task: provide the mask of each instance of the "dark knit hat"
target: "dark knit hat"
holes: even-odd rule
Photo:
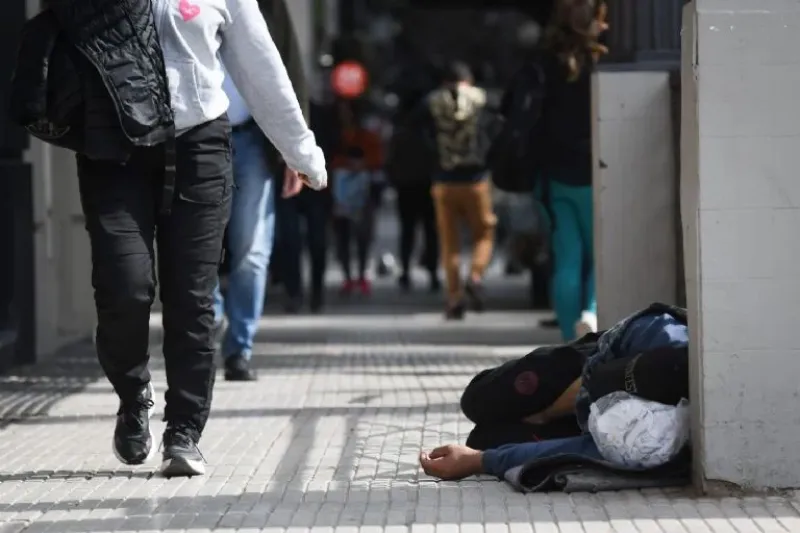
[[[689,378],[688,347],[677,348],[665,347],[642,353],[629,357],[614,360],[597,367],[584,385],[589,393],[591,403],[612,392],[623,391],[648,400],[674,406],[683,398],[689,399]]]

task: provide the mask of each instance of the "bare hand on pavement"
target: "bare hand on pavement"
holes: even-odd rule
[[[482,473],[482,453],[466,446],[458,445],[448,445],[437,448],[429,453],[424,452],[420,453],[420,464],[427,475],[445,480],[457,480]]]

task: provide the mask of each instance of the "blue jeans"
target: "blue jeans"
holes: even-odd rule
[[[263,135],[256,127],[234,132],[233,139],[234,152],[233,161],[234,181],[236,186],[227,233],[227,247],[231,265],[226,296],[222,297],[218,286],[215,292],[215,311],[217,323],[227,316],[228,324],[222,346],[222,357],[241,355],[247,359],[251,358],[254,339],[263,309],[269,264],[273,243],[275,224],[275,204],[276,184],[265,160]]]
[[[482,459],[484,473],[502,478],[506,472],[512,468],[523,465],[529,461],[567,455],[598,461],[604,461],[590,433],[579,436],[533,442],[504,445],[498,448],[484,451]]]
[[[593,252],[593,198],[591,186],[570,186],[551,179],[549,184],[551,213],[553,218],[552,246],[554,263],[553,286],[553,301],[556,314],[564,340],[571,341],[575,336],[575,325],[584,311],[595,313],[597,309]]]

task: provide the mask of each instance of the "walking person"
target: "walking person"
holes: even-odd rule
[[[276,270],[284,287],[287,298],[285,309],[287,313],[294,314],[300,312],[307,294],[309,309],[312,313],[322,312],[325,302],[325,277],[327,266],[328,229],[330,224],[331,196],[329,189],[320,191],[304,188],[298,195],[286,198],[277,196],[275,252],[277,256]],[[338,140],[335,106],[322,102],[309,101],[310,125],[327,160],[331,159]],[[304,248],[308,251],[310,267],[308,289],[304,288],[303,257]],[[279,175],[279,183],[284,178]]]
[[[435,293],[441,291],[441,282],[438,271],[439,257],[439,241],[436,223],[436,216],[431,191],[431,183],[429,179],[415,184],[410,183],[396,186],[398,216],[400,220],[400,262],[401,272],[398,282],[401,289],[406,292],[412,290],[412,281],[411,274],[418,229],[422,229],[423,245],[419,263],[428,274],[428,287],[430,291]]]
[[[79,137],[59,139],[78,152],[77,165],[81,200],[92,252],[92,279],[98,318],[96,345],[100,363],[120,400],[112,446],[117,459],[130,466],[144,463],[154,450],[149,419],[154,410],[155,396],[149,371],[149,319],[158,277],[163,308],[164,352],[168,390],[165,395],[162,473],[168,476],[204,474],[204,461],[197,446],[210,412],[215,374],[214,359],[214,296],[233,188],[230,122],[225,114],[229,104],[224,89],[222,59],[259,125],[280,151],[289,168],[290,190],[300,188],[301,175],[315,189],[327,184],[324,156],[307,126],[285,68],[255,0],[223,0],[214,3],[185,0],[129,0],[125,2],[84,2],[80,0],[57,0],[41,16],[53,18],[65,38],[56,41],[61,48],[53,68],[72,68],[94,92],[74,92],[87,114],[62,114]],[[21,53],[20,62],[44,61],[29,47]],[[75,47],[81,54],[72,54],[68,47]]]
[[[230,102],[228,113],[232,126],[234,191],[225,244],[229,267],[225,297],[218,287],[215,293],[215,319],[219,330],[227,325],[222,341],[221,352],[225,365],[224,379],[231,381],[252,381],[258,378],[250,363],[254,341],[264,304],[270,260],[274,243],[277,193],[288,199],[299,192],[297,180],[276,180],[276,174],[286,171],[279,154],[266,138],[256,123],[245,101],[230,76],[226,75],[223,86]],[[299,48],[290,17],[284,0],[263,1],[261,9],[306,116],[307,112],[305,77],[299,55]],[[276,188],[283,184],[282,191]]]
[[[287,298],[285,309],[288,314],[295,314],[300,312],[307,296],[309,310],[313,313],[320,313],[325,307],[325,277],[327,266],[327,234],[330,222],[329,192],[304,189],[297,196],[277,197],[277,231],[275,243],[277,266]],[[310,267],[308,288],[305,287],[303,261],[304,249],[308,251]]]
[[[544,90],[537,93],[541,95],[540,133],[540,174],[547,181],[542,188],[552,218],[553,296],[555,310],[564,341],[570,341],[597,330],[597,309],[593,252],[593,214],[591,128],[591,74],[599,57],[606,50],[598,42],[599,35],[606,29],[606,3],[594,0],[557,0],[538,52],[533,56],[543,74]]]
[[[344,277],[341,293],[348,296],[356,287],[365,295],[369,294],[371,289],[366,272],[372,238],[373,218],[371,199],[372,176],[366,168],[363,149],[357,146],[351,146],[345,152],[344,157],[339,157],[339,168],[332,174],[333,210],[337,253]],[[352,250],[354,246],[356,252],[357,278],[352,275]]]
[[[441,282],[438,275],[439,249],[435,210],[431,193],[432,177],[437,166],[436,150],[425,142],[425,125],[414,121],[413,105],[419,102],[415,102],[398,112],[394,125],[394,130],[389,146],[386,165],[387,180],[396,190],[396,204],[400,227],[399,250],[401,272],[397,282],[404,293],[412,289],[412,278],[411,274],[418,229],[421,225],[423,237],[422,265],[429,275],[429,287],[432,292],[438,292],[441,288]]]
[[[357,290],[363,295],[371,294],[371,282],[367,274],[369,256],[374,236],[375,212],[378,202],[377,194],[378,190],[377,175],[383,168],[384,160],[382,140],[378,134],[364,127],[361,109],[355,101],[340,101],[338,106],[340,126],[338,145],[333,155],[331,166],[333,178],[334,214],[334,231],[336,235],[337,251],[345,278],[339,293],[346,296]],[[351,253],[351,244],[356,244],[357,274],[352,276]]]
[[[447,319],[463,319],[467,302],[476,312],[484,309],[483,278],[492,256],[496,219],[493,209],[490,183],[481,147],[481,116],[487,103],[486,91],[473,85],[473,74],[465,63],[454,62],[445,70],[442,86],[429,95],[425,103],[424,112],[430,117],[438,155],[439,169],[433,176],[432,194],[435,205],[442,263],[446,274],[447,299],[445,315]],[[460,269],[460,247],[462,222],[468,227],[472,243],[472,262],[468,278],[462,285]]]

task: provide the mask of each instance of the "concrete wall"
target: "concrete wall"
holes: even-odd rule
[[[26,158],[33,164],[36,285],[36,344],[37,358],[48,355],[67,344],[90,335],[95,317],[91,284],[91,265],[88,238],[84,229],[78,193],[77,178],[74,154],[34,140]]]
[[[799,402],[800,348],[796,339],[798,303],[800,299],[800,177],[800,101],[797,96],[800,74],[796,50],[800,40],[800,2],[793,0],[694,0],[685,10],[682,200],[688,297],[692,336],[694,427],[698,481],[711,488],[717,480],[758,488],[800,486],[800,462],[794,460],[800,438]]]
[[[313,0],[286,0],[287,7],[293,22],[304,64],[308,80],[312,79],[313,69],[316,64],[314,45],[314,7]]]
[[[31,145],[25,157],[33,169],[34,225],[35,230],[36,352],[38,358],[46,357],[65,345],[90,335],[95,321],[95,315],[91,285],[91,265],[88,238],[85,231],[78,193],[77,175],[74,154],[31,138]],[[40,0],[27,0],[26,6],[29,17],[40,11]]]
[[[626,71],[622,72],[599,72],[593,79],[593,107],[595,230],[595,252],[599,324],[601,328],[608,327],[629,314],[656,301],[675,304],[677,297],[677,235],[676,226],[677,200],[669,74],[665,72]]]

